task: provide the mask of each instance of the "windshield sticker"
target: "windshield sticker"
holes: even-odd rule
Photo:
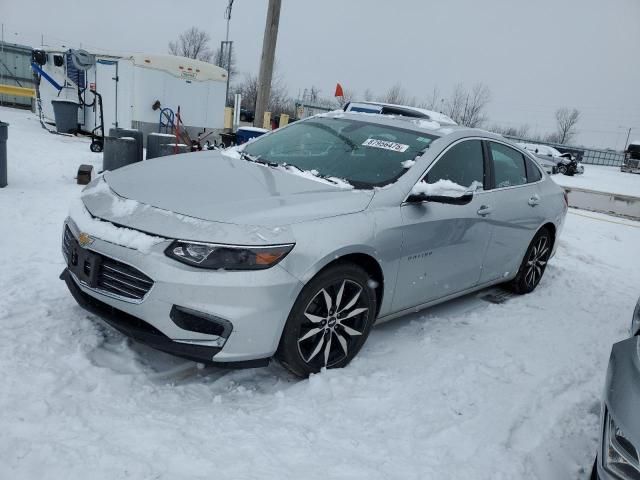
[[[406,151],[409,147],[409,145],[397,143],[389,141],[382,140],[370,138],[362,142],[362,146],[365,146],[382,149],[389,150],[401,153]]]
[[[423,143],[428,143],[432,140],[430,138],[420,137],[419,136],[416,140]]]

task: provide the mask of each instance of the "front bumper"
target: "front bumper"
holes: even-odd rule
[[[613,346],[607,373],[600,424],[601,428],[600,444],[597,457],[597,470],[598,478],[604,480],[621,480],[622,478],[605,467],[604,460],[607,450],[604,431],[605,415],[609,415],[614,421],[616,425],[622,429],[634,445],[636,449],[640,449],[640,418],[637,414],[637,409],[640,404],[640,360],[638,352],[640,337],[633,337],[618,343]]]
[[[95,238],[88,249],[101,255],[134,267],[153,280],[153,285],[141,301],[132,301],[106,294],[81,282],[66,268],[61,276],[78,303],[129,337],[163,351],[201,362],[223,364],[228,367],[265,365],[276,351],[284,325],[294,302],[302,287],[301,282],[277,265],[268,270],[233,272],[196,269],[166,257],[163,252],[171,240],[159,243],[145,253]],[[172,318],[172,312],[179,308],[213,317],[231,326],[224,336],[183,328],[184,324]],[[81,234],[71,218],[66,223],[76,238]]]

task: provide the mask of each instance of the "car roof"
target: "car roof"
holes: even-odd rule
[[[425,118],[431,120],[436,121],[442,125],[449,125],[454,126],[458,124],[447,115],[434,111],[417,107],[380,102],[364,101],[359,101],[357,102],[350,102],[345,106],[344,110],[349,111],[354,108],[379,107],[386,107],[390,110],[392,110],[391,114],[403,115],[418,118]]]

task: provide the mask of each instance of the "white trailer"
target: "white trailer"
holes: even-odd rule
[[[81,71],[74,67],[69,51],[46,52],[46,63],[39,67],[60,86],[60,90],[50,82],[43,78],[39,84],[43,115],[49,121],[54,121],[51,101],[58,98],[84,102],[79,111],[78,122],[83,131],[90,132],[101,123],[93,89],[102,96],[105,134],[113,127],[138,129],[145,133],[158,132],[161,109],[168,108],[175,112],[180,107],[181,119],[190,134],[204,131],[219,130],[223,129],[227,71],[217,66],[196,60],[176,56],[136,54],[127,55],[105,54],[95,54],[95,60],[87,70]]]

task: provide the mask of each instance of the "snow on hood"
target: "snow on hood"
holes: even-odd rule
[[[216,241],[247,239],[248,234],[258,243],[281,241],[285,238],[289,241],[287,226],[296,223],[358,212],[365,209],[373,197],[373,191],[346,189],[328,182],[318,182],[316,177],[308,178],[304,175],[294,175],[285,167],[272,168],[247,161],[230,158],[213,151],[161,157],[104,173],[103,185],[97,182],[84,192],[82,198],[89,212],[96,217],[121,225],[169,238],[201,239],[214,237]]]

